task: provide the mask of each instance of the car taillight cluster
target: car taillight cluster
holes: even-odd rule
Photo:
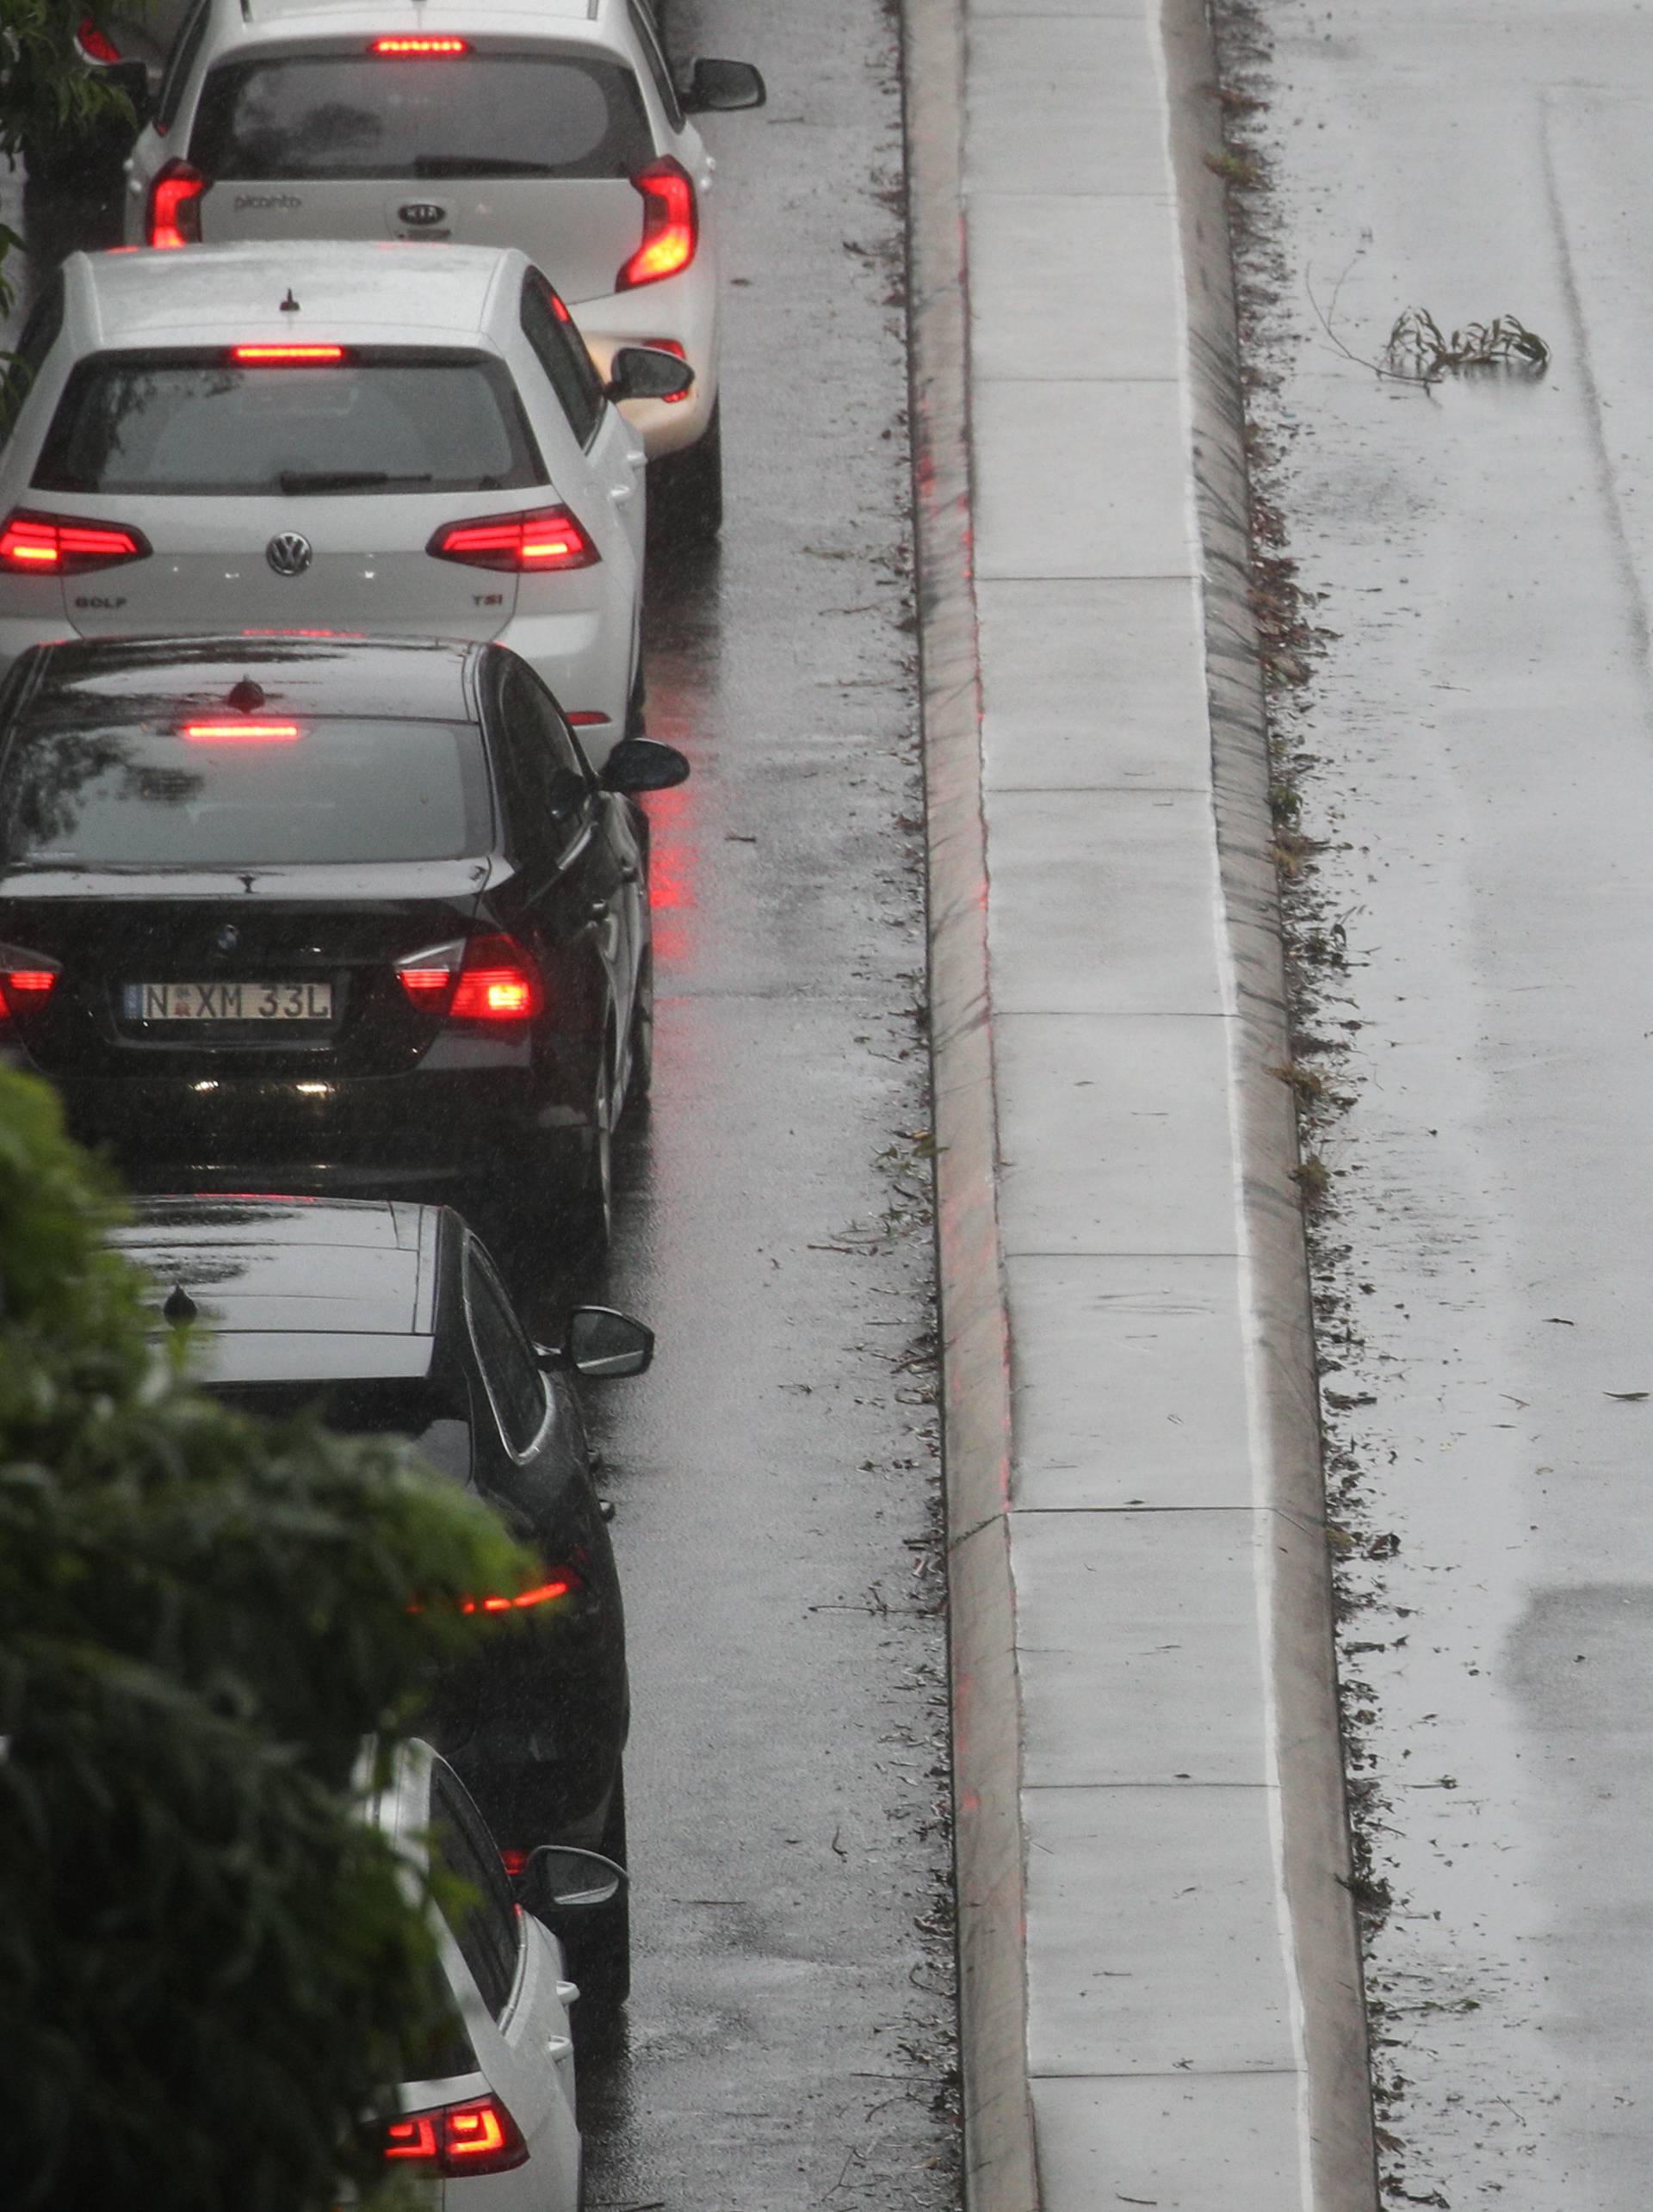
[[[573,1593],[579,1585],[572,1570],[553,1570],[544,1583],[514,1596],[494,1595],[461,1599],[459,1610],[467,1615],[478,1613],[497,1615],[532,1609],[557,1601]]]
[[[150,188],[146,226],[148,243],[152,248],[171,249],[201,242],[201,201],[211,181],[181,158],[169,161],[157,174]]]
[[[523,2136],[508,2109],[499,2098],[491,2095],[434,2109],[387,2122],[383,2153],[387,2162],[417,2172],[455,2177],[507,2172],[525,2164],[529,2154]]]
[[[530,959],[513,938],[501,935],[475,936],[465,942],[412,955],[396,964],[396,973],[407,998],[425,1010],[449,1020],[511,1023],[533,1019],[544,1004],[540,979]]]
[[[0,572],[19,574],[77,575],[108,568],[146,557],[152,550],[146,539],[137,529],[20,509],[13,511],[0,528]]]
[[[672,158],[666,157],[639,171],[631,181],[644,200],[642,238],[640,245],[616,275],[616,290],[635,288],[675,275],[689,266],[696,250],[698,236],[697,205],[693,183],[686,170]]]
[[[480,518],[443,526],[431,536],[426,550],[433,557],[483,568],[519,573],[567,571],[594,565],[601,559],[597,549],[568,509],[560,505],[531,512]]]
[[[9,1019],[27,1018],[46,1003],[59,977],[61,965],[52,958],[15,945],[0,945],[0,1015]]]
[[[105,33],[98,28],[91,17],[87,15],[81,22],[77,31],[77,40],[82,52],[89,59],[102,65],[118,64],[121,59],[121,52]]]

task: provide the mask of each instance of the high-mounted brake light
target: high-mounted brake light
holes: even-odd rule
[[[105,65],[118,64],[122,59],[120,51],[105,33],[97,27],[90,16],[85,16],[80,22],[76,35],[81,51],[89,59]]]
[[[512,1023],[531,1019],[539,1014],[544,999],[539,977],[522,948],[509,936],[493,935],[412,955],[395,970],[411,1002],[447,1019]]]
[[[617,274],[616,290],[635,288],[677,275],[691,263],[697,247],[698,223],[696,194],[688,171],[676,159],[666,156],[644,168],[630,180],[644,199],[642,243]]]
[[[255,744],[294,742],[301,737],[300,726],[294,722],[256,721],[244,720],[191,723],[183,726],[181,734],[189,742],[202,744]]]
[[[180,248],[201,241],[201,201],[211,181],[183,158],[169,161],[155,176],[150,190],[146,227],[149,246],[159,249]]]
[[[231,349],[232,361],[242,365],[330,365],[344,361],[346,349],[337,344],[296,344],[250,343],[237,345]]]
[[[0,1012],[8,1017],[26,1016],[45,1004],[61,973],[59,964],[47,956],[12,945],[0,945]]]
[[[17,509],[0,526],[0,571],[18,574],[78,575],[147,557],[152,550],[146,539],[137,529]]]
[[[520,573],[574,570],[598,564],[601,555],[578,521],[566,507],[559,506],[528,513],[500,516],[443,526],[433,534],[425,549],[431,556],[483,568]]]
[[[454,2176],[501,2172],[523,2166],[529,2156],[525,2141],[507,2106],[492,2095],[438,2108],[389,2122],[386,2129],[384,2153],[387,2161],[430,2173]]]
[[[380,37],[372,41],[370,50],[376,56],[395,58],[451,58],[467,54],[470,50],[469,42],[463,38],[444,35],[398,35]]]

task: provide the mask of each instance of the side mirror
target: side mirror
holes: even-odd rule
[[[672,399],[684,397],[692,387],[695,380],[693,368],[684,360],[659,347],[623,346],[612,357],[610,375],[604,387],[607,397],[616,402],[641,399]]]
[[[142,59],[130,59],[109,65],[99,72],[100,81],[123,94],[132,108],[137,127],[141,129],[149,119],[153,105],[148,70]]]
[[[672,788],[686,781],[691,771],[688,758],[676,748],[650,738],[622,738],[611,750],[599,774],[599,782],[608,790],[632,794]]]
[[[680,91],[681,104],[687,114],[758,108],[766,103],[766,86],[757,67],[744,62],[703,58],[695,61]]]
[[[653,1362],[654,1333],[642,1323],[612,1308],[584,1305],[572,1311],[558,1361],[590,1380],[618,1379],[643,1375]]]
[[[531,1851],[516,1884],[517,1898],[524,1908],[543,1921],[596,1910],[612,1903],[629,1880],[624,1868],[597,1853],[567,1846],[547,1844]]]

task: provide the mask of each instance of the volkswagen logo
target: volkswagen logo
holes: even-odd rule
[[[219,930],[214,939],[214,948],[220,954],[227,955],[237,949],[240,942],[240,932],[233,924],[226,924]]]
[[[313,548],[309,541],[299,532],[289,531],[278,534],[269,541],[266,550],[267,561],[276,574],[295,578],[309,569],[313,558]]]
[[[424,228],[433,226],[444,221],[448,210],[439,204],[424,201],[405,203],[397,210],[399,219],[410,226]]]

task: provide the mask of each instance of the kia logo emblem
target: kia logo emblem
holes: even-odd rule
[[[428,227],[440,224],[448,213],[445,207],[436,203],[419,201],[404,204],[398,210],[399,219],[410,226]]]
[[[266,551],[268,564],[277,575],[294,578],[304,573],[312,564],[313,548],[309,541],[299,532],[288,531],[278,534],[269,541]]]

